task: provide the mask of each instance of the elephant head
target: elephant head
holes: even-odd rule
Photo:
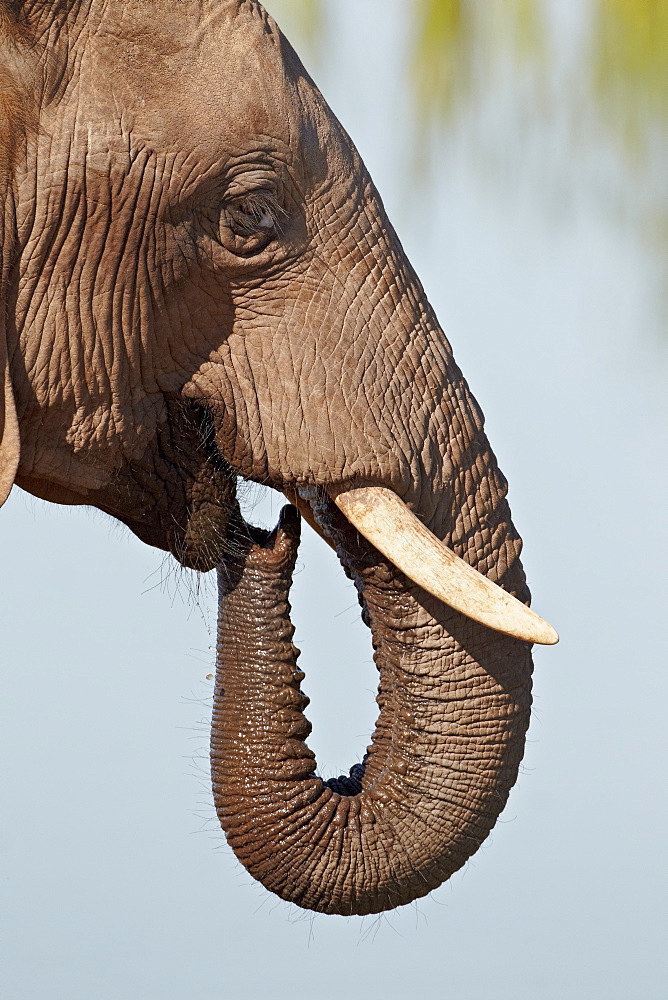
[[[219,569],[220,629],[212,743],[213,794],[229,842],[249,871],[279,895],[312,909],[344,914],[377,912],[424,895],[461,866],[489,834],[516,778],[530,711],[531,642],[556,642],[556,633],[532,612],[502,477],[483,430],[483,419],[358,154],[277,26],[256,0],[58,0],[1,4],[3,132],[2,407],[2,500],[13,482],[49,501],[92,505],[121,520],[142,539],[199,570]],[[357,586],[380,670],[379,721],[367,757],[345,777],[324,782],[315,775],[289,617],[288,595],[299,532],[299,514],[289,506],[271,536],[245,524],[235,498],[238,476],[282,490],[334,549]]]

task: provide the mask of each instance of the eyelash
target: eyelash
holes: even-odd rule
[[[271,192],[262,191],[249,194],[244,198],[234,202],[228,208],[229,217],[233,227],[239,235],[249,237],[263,233],[267,234],[274,233],[280,235],[280,219],[288,215]]]

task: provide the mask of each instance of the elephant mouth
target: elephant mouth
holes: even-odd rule
[[[558,642],[557,632],[531,609],[459,557],[422,522],[393,490],[379,484],[333,483],[326,487],[281,485],[284,494],[323,539],[334,547],[342,562],[346,563],[340,517],[368,542],[384,559],[429,595],[477,623],[521,641],[550,645]],[[235,539],[253,538],[253,528],[243,520],[236,498],[235,474],[216,446],[214,423],[209,412],[190,403],[190,410],[179,403],[171,421],[172,435],[178,444],[194,437],[198,445],[189,474],[184,507],[187,512],[183,518],[175,517],[165,532],[168,547],[185,566],[204,571],[220,566],[235,556]]]
[[[332,483],[325,487],[276,484],[322,538],[334,547],[344,565],[347,560],[340,517],[370,544],[376,552],[419,588],[449,607],[485,627],[525,642],[549,645],[559,642],[557,632],[531,609],[455,554],[415,515],[394,491],[381,484]],[[216,443],[215,419],[207,407],[181,401],[175,404],[170,427],[176,444],[196,441],[186,500],[187,514],[167,529],[168,547],[183,565],[205,571],[225,563],[235,556],[235,539],[253,538],[253,529],[243,521],[236,498],[235,472],[225,461]]]
[[[302,487],[297,490],[284,490],[286,497],[325,541],[333,547],[343,563],[343,537],[341,517],[410,581],[435,598],[474,621],[503,634],[531,643],[550,645],[559,642],[559,636],[552,626],[515,597],[484,576],[459,557],[425,526],[395,492],[383,486],[332,486],[325,490],[317,487]]]

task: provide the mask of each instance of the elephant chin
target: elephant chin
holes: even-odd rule
[[[306,909],[341,915],[368,914],[394,908],[427,894],[459,869],[488,836],[516,779],[530,713],[531,646],[472,621],[420,590],[351,527],[332,501],[322,497],[315,518],[334,543],[345,571],[357,585],[364,621],[370,627],[379,679],[379,716],[368,753],[343,776],[325,781],[315,775],[317,761],[305,741],[312,729],[303,713],[309,701],[302,691],[290,616],[289,591],[299,543],[300,519],[295,507],[286,507],[273,534],[250,532],[245,547],[219,571],[219,628],[211,748],[213,790],[218,815],[232,849],[250,873],[272,892]]]

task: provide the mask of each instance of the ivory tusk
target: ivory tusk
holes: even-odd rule
[[[551,645],[560,640],[554,628],[510,594],[479,573],[456,555],[423,524],[393,491],[383,487],[369,487],[349,490],[331,495],[333,501],[355,528],[378,550],[410,579],[432,595],[473,620],[500,632],[528,642]]]

